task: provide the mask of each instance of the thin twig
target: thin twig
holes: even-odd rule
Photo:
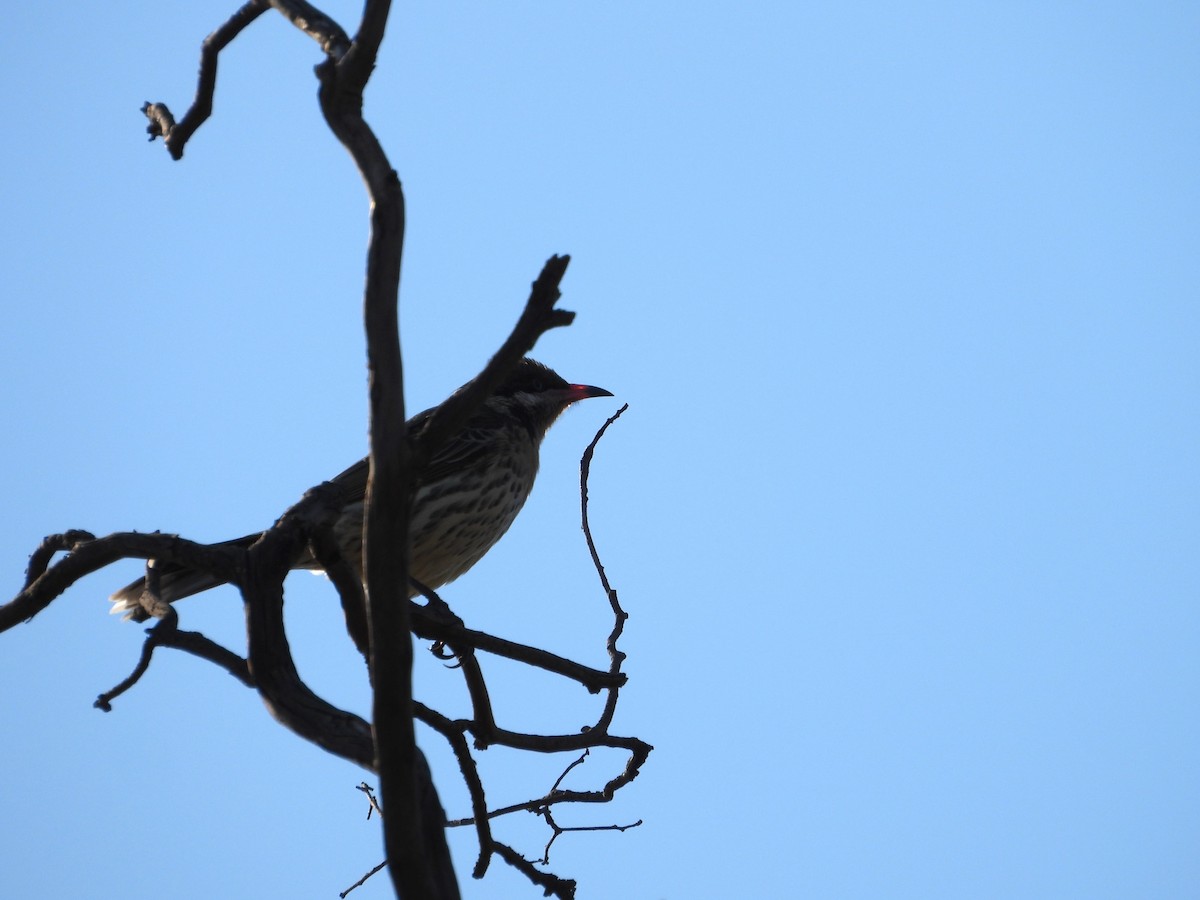
[[[607,430],[629,407],[625,403],[615,414],[607,419],[586,449],[581,459],[581,513],[582,527],[593,563],[614,615],[614,626],[607,640],[607,648],[611,662],[610,673],[615,675],[619,672],[626,655],[616,647],[628,615],[621,606],[616,592],[610,584],[595,544],[590,525],[588,484],[591,464],[596,446]],[[610,726],[615,713],[618,697],[618,687],[609,691],[603,711],[595,727],[599,731],[606,732]]]
[[[164,615],[156,625],[147,630],[147,638],[144,642],[139,660],[132,673],[118,685],[99,696],[93,705],[106,712],[112,712],[111,701],[133,687],[147,671],[155,647],[165,647],[180,650],[208,661],[222,668],[247,687],[254,688],[256,684],[246,660],[198,632],[178,630],[178,615],[173,607],[164,605]]]
[[[526,859],[509,846],[499,842],[494,842],[493,849],[504,860],[527,876],[531,882],[543,889],[546,896],[553,896],[565,900],[573,900],[577,883],[573,880],[559,878],[550,873],[543,872],[536,868],[535,864]]]
[[[374,788],[362,781],[356,788],[365,794],[369,802],[367,819],[370,819],[373,812],[377,813],[382,820],[383,813],[374,792]]]
[[[551,810],[548,806],[542,813],[542,817],[552,829],[552,836],[544,847],[542,859],[538,861],[543,865],[548,865],[550,861],[549,856],[551,847],[561,834],[572,832],[618,831],[622,833],[633,828],[640,827],[644,822],[640,819],[633,823],[622,825],[615,824],[584,826],[560,826],[553,817]]]
[[[414,708],[418,719],[441,734],[451,745],[468,791],[474,813],[470,823],[475,825],[478,839],[479,851],[473,873],[474,878],[483,878],[490,861],[492,839],[484,786],[464,734],[468,723],[454,721],[416,701]],[[454,824],[448,821],[446,827]]]
[[[177,161],[182,158],[185,145],[194,133],[211,115],[215,90],[219,55],[227,45],[269,8],[268,0],[249,0],[221,26],[206,37],[202,44],[197,89],[191,107],[177,124],[166,104],[146,102],[141,110],[151,122],[146,128],[151,140],[162,137],[170,155]]]
[[[339,893],[339,898],[345,898],[355,889],[362,886],[373,876],[386,867],[387,863],[386,858],[366,873],[357,881],[345,890]]]

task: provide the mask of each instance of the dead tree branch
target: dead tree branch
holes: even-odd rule
[[[440,405],[423,428],[413,452],[413,462],[421,469],[435,450],[462,428],[468,418],[495,389],[521,358],[529,353],[542,334],[554,328],[569,326],[576,316],[573,312],[554,308],[561,295],[560,285],[570,261],[569,255],[555,255],[548,260],[531,287],[531,292],[520,317],[507,339],[480,374],[463,390]]]
[[[75,530],[47,537],[31,558],[24,589],[11,601],[0,607],[0,632],[33,618],[76,581],[121,559],[155,559],[219,573],[223,580],[235,582],[239,579],[238,560],[240,554],[230,548],[198,544],[173,535],[130,532],[94,538],[88,532]],[[61,549],[70,553],[56,564],[47,568],[50,558]]]
[[[530,647],[466,628],[436,593],[422,588],[429,602],[424,607],[408,601],[414,634],[450,647],[460,664],[472,703],[471,718],[452,719],[414,700],[413,715],[444,737],[454,753],[471,799],[472,816],[447,823],[433,792],[415,795],[421,821],[437,820],[439,832],[446,825],[474,825],[480,845],[474,875],[481,878],[495,854],[529,875],[533,864],[492,838],[489,821],[519,811],[533,811],[547,820],[555,837],[564,831],[632,827],[609,825],[562,828],[553,819],[551,808],[562,803],[603,803],[637,776],[653,748],[638,738],[609,735],[617,693],[626,681],[617,644],[626,618],[596,551],[588,516],[588,479],[596,445],[624,408],[602,425],[581,460],[582,518],[595,564],[614,615],[614,627],[606,642],[612,666],[605,673]],[[31,557],[24,588],[12,602],[0,608],[0,630],[32,617],[76,580],[120,558],[143,558],[207,569],[240,587],[245,599],[249,653],[245,660],[197,633],[178,630],[175,608],[156,600],[156,567],[150,569],[143,605],[161,620],[151,629],[133,674],[96,700],[102,710],[143,676],[157,647],[177,648],[219,665],[244,684],[259,691],[272,714],[295,733],[333,753],[372,770],[377,756],[370,726],[356,716],[333,707],[312,693],[301,681],[293,663],[282,619],[282,580],[306,547],[327,542],[332,524],[344,504],[343,488],[328,482],[310,491],[252,546],[234,544],[200,545],[171,535],[128,533],[97,539],[80,530],[48,537]],[[496,725],[482,668],[474,655],[480,650],[499,654],[577,681],[591,691],[608,691],[603,713],[594,725],[561,735],[529,734]],[[479,751],[492,744],[541,753],[586,752],[597,746],[627,751],[626,767],[596,791],[564,790],[561,776],[544,796],[489,811],[484,788],[467,737],[469,733]],[[333,573],[347,612],[363,608],[362,587],[334,543],[321,558]],[[539,873],[534,881],[561,896],[569,896],[570,881]],[[53,556],[63,550],[69,554],[51,565]]]
[[[412,714],[412,646],[409,617],[407,553],[396,548],[407,548],[413,481],[406,427],[397,304],[405,224],[405,203],[401,184],[376,136],[362,115],[363,91],[375,63],[390,8],[389,0],[367,0],[358,33],[344,57],[330,54],[318,68],[320,108],[329,127],[350,154],[366,185],[371,208],[364,304],[370,396],[370,474],[366,498],[363,548],[373,705],[375,760],[386,817],[383,837],[390,873],[400,897],[458,897],[452,866],[434,868],[439,861],[450,859],[442,825],[444,818],[424,757],[416,746]]]
[[[166,104],[146,102],[141,110],[151,122],[146,128],[151,140],[161,136],[169,153],[176,160],[181,159],[186,144],[193,134],[211,115],[216,83],[219,54],[227,45],[269,8],[268,0],[249,0],[225,23],[209,35],[202,43],[197,90],[191,106],[183,118],[177,124]]]
[[[112,710],[112,701],[135,685],[147,671],[156,647],[171,647],[185,651],[210,662],[224,669],[248,687],[256,686],[247,661],[231,651],[217,644],[198,632],[182,631],[178,629],[178,616],[173,607],[164,604],[164,617],[150,629],[138,662],[130,676],[108,691],[100,695],[94,703],[95,707],[107,712]]]
[[[544,264],[515,327],[476,379],[433,412],[419,434],[407,434],[397,306],[406,217],[403,187],[374,132],[363,117],[363,92],[374,69],[390,11],[390,0],[366,0],[355,37],[306,0],[249,0],[203,41],[195,98],[178,124],[165,103],[145,104],[151,138],[161,137],[174,160],[212,113],[219,56],[237,36],[271,8],[317,42],[326,57],[317,68],[321,114],[362,175],[371,208],[364,305],[371,410],[369,472],[365,502],[362,579],[331,534],[344,503],[343,488],[329,483],[311,490],[255,541],[200,545],[172,535],[126,533],[100,538],[79,530],[48,537],[31,557],[21,593],[0,608],[0,632],[35,616],[78,579],[123,558],[151,560],[138,616],[156,618],[131,675],[95,701],[102,710],[146,675],[156,647],[179,649],[216,664],[259,693],[274,718],[299,736],[377,773],[385,816],[384,839],[391,875],[399,897],[457,900],[459,894],[445,839],[446,820],[425,757],[415,743],[414,721],[422,721],[448,741],[469,791],[472,816],[451,824],[474,824],[480,845],[474,875],[481,878],[495,854],[517,868],[550,896],[573,897],[576,883],[546,873],[491,835],[490,819],[523,809],[543,815],[556,837],[566,831],[633,827],[612,825],[560,828],[550,808],[562,802],[605,802],[638,775],[652,748],[640,739],[609,734],[619,691],[626,681],[618,644],[627,616],[605,574],[588,523],[587,480],[595,446],[625,406],[598,431],[581,462],[582,529],[616,622],[605,644],[611,661],[607,673],[534,648],[468,629],[431,590],[425,607],[408,601],[408,530],[413,491],[434,451],[452,437],[547,330],[572,324],[574,313],[556,308],[569,257],[554,255]],[[303,683],[293,661],[283,621],[284,577],[309,551],[322,564],[339,592],[350,637],[367,660],[374,694],[372,724],[325,701]],[[502,655],[577,681],[592,693],[608,692],[596,724],[564,734],[536,735],[498,726],[478,651]],[[624,769],[597,791],[564,790],[562,780],[583,758],[568,766],[544,797],[490,811],[467,733],[479,752],[494,744],[546,754],[609,747],[629,753]],[[200,570],[241,589],[248,637],[245,659],[196,632],[181,631],[176,611],[159,597],[159,565]],[[465,680],[472,707],[469,719],[451,719],[412,698],[413,635],[450,649]]]
[[[424,607],[414,606],[412,611],[414,635],[453,646],[460,644],[542,669],[578,682],[591,694],[624,684],[627,677],[622,673],[612,673],[585,666],[542,649],[518,643],[483,632],[467,628],[459,621],[450,620],[430,614]]]
[[[617,593],[610,584],[595,544],[590,525],[588,484],[591,464],[596,447],[607,430],[629,407],[626,403],[604,423],[586,449],[581,460],[580,474],[581,517],[582,527],[593,563],[614,615],[614,627],[608,638],[607,647],[611,662],[610,672],[615,675],[619,672],[626,655],[618,649],[617,644],[623,632],[628,615],[621,607]],[[618,696],[618,688],[613,688],[608,695],[603,713],[596,727],[602,731],[607,731],[615,712]]]

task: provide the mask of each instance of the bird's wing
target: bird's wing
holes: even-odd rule
[[[471,467],[476,460],[488,454],[494,437],[494,430],[486,420],[487,416],[477,414],[468,428],[444,444],[434,455],[422,475],[422,482],[429,484],[450,473]],[[347,504],[364,500],[369,472],[369,462],[367,458],[363,458],[332,479],[346,491]],[[408,420],[407,427],[410,434],[423,428],[433,410],[429,408]]]
[[[486,427],[469,427],[442,445],[434,454],[421,476],[422,483],[432,484],[451,474],[471,470],[480,459],[494,454],[496,437],[494,429]]]
[[[369,472],[369,458],[363,458],[330,480],[345,489],[346,505],[364,501]]]

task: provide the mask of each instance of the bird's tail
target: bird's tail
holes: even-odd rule
[[[152,563],[158,575],[159,599],[169,603],[206,591],[224,583],[208,572],[170,563]],[[114,604],[110,610],[110,614],[123,614],[126,619],[144,621],[149,617],[141,605],[140,599],[146,588],[146,579],[142,577],[115,592],[109,598]],[[216,546],[233,546],[248,548],[262,536],[260,532],[233,540],[224,542]]]

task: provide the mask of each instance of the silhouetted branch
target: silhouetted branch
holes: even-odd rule
[[[652,748],[637,738],[609,735],[619,690],[626,682],[618,644],[626,616],[604,572],[588,524],[587,478],[595,446],[625,406],[599,430],[580,463],[583,525],[593,560],[616,620],[606,644],[611,663],[607,673],[538,649],[468,629],[432,591],[426,607],[408,601],[408,526],[413,487],[433,452],[459,430],[546,330],[571,324],[575,313],[555,308],[570,257],[553,255],[544,265],[513,331],[477,377],[432,414],[419,434],[406,434],[397,301],[405,227],[405,203],[400,181],[363,114],[363,91],[374,68],[390,10],[389,0],[367,0],[353,41],[338,23],[305,0],[250,0],[203,41],[196,92],[191,106],[178,124],[165,104],[145,104],[151,138],[162,137],[171,156],[179,160],[190,138],[212,113],[219,57],[228,44],[271,7],[316,41],[326,57],[317,68],[321,114],[361,171],[371,204],[364,302],[371,413],[369,473],[365,504],[362,572],[343,553],[331,530],[345,504],[340,486],[327,484],[314,488],[256,540],[204,546],[172,535],[127,533],[98,538],[81,530],[48,537],[31,557],[22,591],[0,610],[0,632],[36,615],[78,579],[125,557],[149,560],[137,617],[155,617],[131,675],[95,700],[103,710],[144,676],[158,647],[173,647],[213,663],[258,692],[275,718],[302,738],[378,773],[383,801],[385,846],[396,891],[406,899],[457,900],[459,894],[445,839],[446,820],[425,758],[414,742],[413,719],[422,721],[448,740],[468,789],[473,817],[452,824],[475,824],[480,849],[473,874],[482,878],[494,853],[520,870],[550,896],[574,897],[575,882],[546,873],[491,835],[490,818],[529,809],[544,817],[553,832],[543,858],[558,835],[570,830],[625,830],[630,824],[561,828],[553,818],[551,807],[562,802],[604,802],[638,775]],[[338,589],[351,638],[368,661],[374,694],[373,725],[317,696],[302,682],[293,660],[283,620],[284,577],[311,550]],[[570,733],[539,736],[498,727],[478,651],[497,654],[577,681],[593,693],[609,691],[597,725]],[[197,633],[179,630],[177,612],[159,596],[166,565],[204,572],[241,589],[246,617],[247,654],[244,658]],[[543,797],[490,812],[468,734],[478,751],[494,744],[541,753],[583,750]],[[452,719],[412,699],[413,634],[451,648],[472,700],[470,718]],[[561,784],[594,746],[627,751],[625,769],[595,791],[564,790]]]
[[[545,896],[553,896],[565,900],[574,900],[576,884],[575,880],[563,879],[538,869],[535,864],[527,860],[508,845],[493,841],[492,850],[508,863],[526,875],[530,881],[544,890]]]
[[[457,659],[472,701],[473,719],[477,726],[476,745],[480,750],[486,748],[495,723],[487,687],[473,649],[469,642],[457,639],[450,639],[445,641],[437,641],[433,649],[436,653],[442,643],[450,647],[452,657]],[[413,604],[414,619],[419,616],[424,619],[444,622],[462,629],[462,621],[452,612],[447,604],[431,589],[414,579],[413,583],[429,604],[423,608]]]
[[[363,885],[372,877],[387,866],[387,861],[385,860],[375,866],[366,873],[357,881],[345,890],[339,893],[339,897],[344,899],[354,890]]]
[[[589,468],[599,439],[624,410],[623,406],[598,432],[580,462],[584,532],[616,621],[607,643],[612,665],[605,673],[540,650],[466,628],[436,593],[418,585],[428,600],[426,607],[407,601],[415,634],[447,644],[460,662],[472,703],[471,718],[453,720],[419,703],[411,704],[415,717],[440,733],[452,747],[471,799],[472,817],[447,823],[434,793],[419,788],[429,776],[422,757],[417,757],[417,790],[412,794],[419,822],[458,825],[475,824],[480,847],[474,874],[481,878],[495,853],[529,874],[531,864],[493,840],[489,819],[526,809],[546,818],[554,839],[566,830],[622,829],[633,826],[606,825],[563,828],[553,819],[552,806],[569,802],[604,803],[638,775],[652,748],[637,738],[608,735],[617,690],[626,682],[617,645],[625,618],[596,551],[587,516]],[[172,535],[128,533],[98,539],[83,531],[48,536],[31,557],[24,589],[15,601],[0,609],[0,620],[15,622],[40,610],[75,580],[119,558],[134,557],[206,570],[242,588],[247,614],[249,658],[245,660],[198,633],[178,630],[175,609],[157,600],[158,565],[149,567],[142,604],[162,620],[150,630],[134,673],[95,702],[102,710],[144,676],[156,647],[174,647],[219,665],[246,685],[258,689],[269,709],[286,727],[331,752],[371,769],[376,750],[368,723],[317,698],[300,680],[290,653],[282,619],[283,578],[309,546],[333,575],[349,617],[363,604],[361,583],[330,535],[345,503],[343,487],[331,482],[312,489],[251,547],[237,544],[199,545]],[[569,677],[592,690],[609,690],[604,712],[595,726],[563,735],[529,734],[496,726],[486,682],[474,653],[485,649]],[[562,790],[562,780],[583,758],[570,764],[546,795],[488,812],[484,788],[466,736],[469,731],[480,750],[491,744],[535,752],[588,751],[592,746],[626,750],[629,755],[624,770],[596,791]],[[574,883],[540,873],[534,882],[561,893]],[[64,550],[68,555],[52,565],[53,555]]]
[[[0,607],[0,632],[33,618],[76,581],[119,560],[129,558],[156,559],[219,573],[224,581],[237,581],[241,551],[216,545],[197,544],[174,535],[131,532],[95,538],[85,531],[70,531],[48,537],[32,556],[23,590],[10,602]],[[68,549],[70,554],[52,565],[46,565],[55,551]]]
[[[461,390],[437,407],[417,437],[413,452],[413,463],[419,472],[439,447],[461,430],[470,416],[512,370],[520,359],[528,354],[542,334],[551,329],[570,325],[576,316],[573,312],[556,309],[555,305],[561,295],[559,287],[570,260],[568,255],[554,255],[546,262],[531,288],[531,292],[520,317],[509,336],[480,374]]]
[[[200,65],[196,95],[183,119],[177,124],[168,107],[161,103],[145,103],[142,110],[150,121],[147,130],[151,139],[162,137],[170,155],[176,160],[181,160],[186,142],[211,114],[216,82],[219,54],[233,39],[269,8],[268,0],[249,0],[223,25],[207,36],[202,43]]]
[[[490,854],[497,854],[524,873],[549,894],[565,897],[574,895],[574,882],[543,873],[510,848],[493,840],[482,828],[487,820],[518,811],[532,811],[541,816],[551,828],[552,834],[543,854],[543,862],[547,860],[550,847],[560,833],[578,830],[626,830],[641,824],[562,827],[554,820],[551,810],[554,805],[569,802],[601,803],[611,800],[615,792],[636,778],[653,748],[639,739],[608,735],[617,688],[625,682],[620,668],[625,656],[616,647],[626,617],[605,575],[592,539],[588,522],[588,481],[591,463],[597,444],[608,428],[626,410],[624,406],[599,429],[581,459],[581,489],[583,524],[595,563],[614,613],[615,625],[607,643],[612,663],[606,687],[610,691],[605,711],[597,725],[577,733],[558,735],[533,735],[501,729],[489,721],[485,727],[492,744],[536,752],[584,751],[582,755],[566,767],[545,796],[487,812],[484,791],[474,760],[460,735],[477,727],[474,720],[450,720],[435,712],[422,710],[418,716],[445,736],[454,749],[470,793],[473,815],[467,818],[450,820],[448,826],[475,825],[479,836],[480,854],[476,869],[479,878]],[[586,758],[593,746],[628,750],[629,757],[623,771],[596,791],[564,790],[561,786],[566,776]],[[443,612],[427,616],[427,621],[420,622],[420,613],[414,611],[416,627],[444,628],[455,623]]]
[[[552,834],[544,848],[542,858],[539,862],[544,865],[549,865],[549,853],[553,844],[561,834],[571,832],[604,831],[616,831],[623,832],[632,828],[638,827],[642,824],[641,820],[625,825],[560,826],[554,817],[551,803],[535,810],[543,819],[552,830]],[[586,749],[581,755],[566,767],[554,784],[550,792],[551,797],[558,794],[562,783],[573,769],[584,764],[591,752]]]
[[[425,759],[415,744],[412,713],[412,645],[408,598],[408,530],[415,472],[410,465],[405,415],[397,304],[405,225],[405,202],[401,184],[379,141],[362,115],[363,91],[374,67],[390,8],[389,0],[367,0],[358,32],[344,56],[332,52],[318,68],[320,109],[329,127],[350,154],[365,183],[370,203],[370,232],[367,255],[364,312],[370,380],[370,433],[369,476],[364,513],[363,564],[366,589],[376,766],[385,816],[384,839],[390,874],[399,894],[404,898],[435,897],[453,899],[459,896],[442,825],[445,819]]]
[[[0,631],[33,617],[78,579],[123,558],[143,558],[204,570],[241,587],[246,602],[249,648],[249,667],[244,669],[240,659],[202,636],[176,630],[174,612],[167,604],[155,603],[153,569],[144,601],[164,618],[144,645],[141,660],[129,678],[97,700],[101,709],[143,676],[155,646],[171,646],[213,661],[246,683],[256,685],[272,713],[291,730],[333,753],[370,768],[373,764],[373,747],[370,727],[360,718],[334,707],[312,693],[300,680],[289,652],[282,616],[282,582],[314,531],[325,528],[340,514],[341,489],[328,485],[312,490],[249,550],[233,545],[203,545],[165,534],[119,533],[95,540],[86,532],[75,531],[47,538],[31,558],[26,587],[9,603],[0,608]],[[65,548],[71,552],[53,565],[47,565],[54,552]]]
[[[283,580],[305,550],[312,534],[328,528],[340,514],[343,497],[340,488],[326,483],[307,492],[303,499],[284,514],[246,553],[246,568],[241,585],[246,610],[249,653],[249,666],[259,692],[272,715],[293,732],[335,754],[371,770],[375,762],[371,725],[355,715],[337,708],[312,692],[299,677],[290,651],[283,620]]]
[[[625,404],[601,426],[581,458],[581,475],[580,486],[582,527],[593,563],[614,614],[614,626],[606,643],[611,662],[610,672],[615,675],[619,672],[626,655],[618,649],[617,644],[628,616],[621,606],[616,592],[609,582],[594,541],[589,520],[589,499],[588,484],[591,464],[597,445],[607,430],[629,407]],[[618,696],[617,687],[609,692],[603,712],[596,726],[596,730],[607,731],[615,712]]]
[[[585,666],[547,651],[468,628],[457,622],[429,614],[423,607],[415,605],[412,611],[413,631],[418,637],[451,645],[462,644],[554,673],[578,682],[591,693],[623,685],[628,678],[622,673],[612,673]]]
[[[470,821],[475,824],[479,843],[479,851],[473,873],[474,878],[483,878],[490,861],[489,847],[492,840],[484,787],[475,762],[465,737],[464,723],[456,722],[418,702],[415,706],[417,718],[443,736],[451,746],[468,791],[474,815]]]
[[[179,630],[175,630],[157,640],[159,646],[180,650],[212,663],[223,669],[245,686],[251,688],[257,687],[250,670],[248,661],[198,632]]]
[[[311,543],[314,556],[337,590],[345,618],[347,631],[355,645],[369,664],[369,628],[367,618],[366,598],[359,573],[344,556],[331,528],[318,531],[313,536]]]
[[[181,160],[186,143],[212,113],[220,52],[268,9],[273,7],[299,29],[314,39],[328,57],[335,60],[343,58],[351,48],[351,42],[343,29],[332,19],[304,0],[248,0],[239,10],[202,42],[200,64],[196,94],[189,109],[177,124],[167,104],[146,102],[141,109],[151,123],[146,127],[151,139],[162,137],[172,159]],[[372,65],[379,42],[375,40],[369,57]],[[382,25],[377,30],[382,37]],[[383,4],[385,18],[387,4]]]
[[[374,69],[380,45],[383,39],[390,10],[390,0],[369,0],[365,4],[359,29],[347,51],[346,57],[338,62],[345,87],[361,95]]]
[[[340,60],[350,51],[352,44],[347,34],[337,22],[314,6],[302,0],[269,0],[270,5],[282,14],[297,28],[315,40],[327,56],[334,60]],[[374,53],[378,46],[378,41],[373,46],[370,58],[372,67],[374,64]],[[384,3],[384,19],[388,4]],[[368,2],[366,6],[378,5]],[[380,25],[380,36],[382,36],[382,25]]]
[[[562,834],[575,832],[619,831],[623,832],[633,828],[639,827],[644,823],[640,819],[635,822],[623,825],[616,824],[583,826],[560,826],[555,819],[550,806],[538,811],[543,819],[552,830],[552,834],[543,851],[543,856],[538,862],[543,865],[549,865],[549,855],[552,845]]]
[[[178,626],[178,615],[171,605],[162,604],[163,616],[147,633],[140,658],[132,673],[115,687],[100,695],[93,705],[106,713],[112,710],[111,701],[133,687],[147,671],[155,648],[161,646],[179,649],[213,663],[224,669],[248,687],[255,687],[247,661],[197,632],[179,631]]]
[[[89,532],[78,530],[72,530],[64,533],[47,536],[31,556],[27,567],[24,585],[26,589],[44,573],[54,555],[58,552],[73,550],[77,545],[96,540],[95,536]]]

